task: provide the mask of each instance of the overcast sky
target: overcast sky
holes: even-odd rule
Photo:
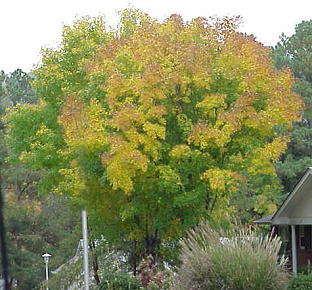
[[[295,1],[285,0],[190,0],[153,0],[90,0],[86,1],[76,0],[2,0],[0,8],[0,34],[1,38],[0,55],[0,68],[9,73],[18,67],[28,72],[40,61],[40,48],[45,47],[56,47],[60,39],[63,25],[71,25],[77,16],[89,15],[93,16],[104,15],[110,25],[117,25],[117,12],[124,8],[131,7],[139,8],[153,17],[162,20],[174,13],[180,14],[187,20],[200,16],[206,17],[210,16],[241,15],[244,20],[240,30],[256,36],[257,40],[266,45],[275,45],[283,31],[287,36],[293,34],[295,25],[304,20],[312,20],[312,0],[299,0]]]

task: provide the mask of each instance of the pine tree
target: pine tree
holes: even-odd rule
[[[279,43],[273,48],[273,58],[277,68],[289,67],[293,72],[296,78],[294,86],[295,92],[303,97],[305,107],[302,115],[303,117],[301,121],[296,123],[293,130],[290,143],[287,151],[280,161],[276,163],[277,170],[282,180],[286,192],[291,191],[293,187],[303,174],[307,167],[312,166],[312,21],[304,21],[296,26],[293,36],[287,37],[283,34]]]

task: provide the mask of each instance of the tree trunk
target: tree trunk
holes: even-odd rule
[[[93,275],[97,285],[100,283],[100,279],[98,273],[99,268],[98,263],[98,257],[96,252],[95,249],[96,247],[94,239],[90,244],[90,246],[92,253],[92,261],[93,271]]]
[[[151,255],[154,259],[155,263],[156,261],[157,255],[157,251],[159,247],[160,242],[158,234],[158,230],[157,230],[151,235],[147,235],[145,239],[146,249],[146,254],[147,256]]]

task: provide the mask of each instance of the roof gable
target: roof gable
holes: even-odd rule
[[[309,167],[306,171],[304,175],[299,181],[296,185],[294,189],[287,197],[281,206],[272,218],[271,223],[274,224],[312,224],[312,167]]]

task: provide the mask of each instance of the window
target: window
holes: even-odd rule
[[[305,226],[299,225],[299,248],[301,249],[305,249],[306,244],[305,237],[304,232],[305,234],[304,227]]]
[[[311,225],[300,225],[299,228],[299,249],[306,249],[311,250],[311,243],[312,239],[311,234],[312,236],[311,229]]]

